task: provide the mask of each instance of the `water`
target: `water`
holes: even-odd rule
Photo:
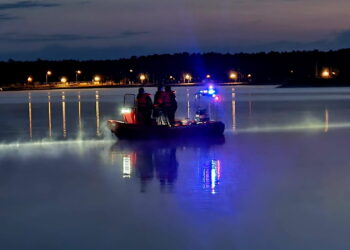
[[[350,88],[304,89],[277,89],[273,86],[263,87],[225,87],[219,89],[223,102],[211,106],[211,116],[226,122],[225,137],[215,139],[129,142],[116,140],[106,128],[106,120],[118,118],[124,95],[137,89],[112,89],[20,92],[0,93],[0,243],[1,249],[348,249],[347,230],[350,224],[349,180],[350,174],[348,158],[350,123]],[[178,118],[193,116],[196,104],[192,97],[198,88],[176,88],[179,103]],[[154,93],[155,89],[149,88],[149,92]]]

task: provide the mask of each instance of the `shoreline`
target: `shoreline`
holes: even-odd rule
[[[20,91],[51,90],[56,90],[79,89],[84,89],[107,88],[129,88],[152,87],[156,87],[160,85],[154,83],[140,84],[121,84],[111,83],[109,84],[93,84],[76,86],[74,85],[67,86],[63,86],[59,84],[55,86],[38,86],[38,87],[14,86],[0,88],[3,91]],[[233,83],[212,83],[213,84],[219,86],[245,86],[249,85],[252,86],[265,85],[267,84],[253,84],[246,82],[235,82]],[[204,86],[211,83],[180,83],[181,84],[163,84],[163,86],[180,87],[189,87]]]

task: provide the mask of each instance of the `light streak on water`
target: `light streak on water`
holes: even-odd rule
[[[187,97],[187,119],[190,119],[191,115],[190,117],[190,93],[188,88],[186,89]]]
[[[211,170],[211,191],[212,189],[211,193],[214,194],[216,193],[215,189],[216,185],[216,170],[217,169],[213,168]]]
[[[124,155],[123,158],[123,178],[130,178],[131,174],[131,159],[130,155]]]
[[[326,134],[329,130],[329,113],[328,109],[325,109],[325,120],[324,131]]]
[[[62,118],[63,128],[62,126],[63,130],[63,137],[66,138],[67,136],[66,118],[66,107],[65,98],[65,94],[66,93],[62,92]]]
[[[99,93],[100,92],[96,91],[96,135],[99,136],[100,136],[101,132],[100,134],[100,115],[99,100]]]
[[[32,102],[31,93],[29,93],[28,96],[28,108],[29,112],[28,110],[29,114],[29,136],[31,140],[33,136],[32,120]]]
[[[236,131],[237,130],[236,119],[236,103],[235,98],[236,96],[235,92],[235,88],[232,88],[232,125],[233,131]]]
[[[48,115],[49,125],[48,123],[49,127],[49,137],[52,137],[52,112],[51,101],[51,97],[49,93],[48,96]]]
[[[82,128],[82,122],[81,107],[81,96],[79,91],[78,98],[78,123],[79,129],[81,132]]]

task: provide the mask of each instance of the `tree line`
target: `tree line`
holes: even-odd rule
[[[49,77],[49,81],[59,81],[60,77],[65,76],[71,81],[76,81],[76,72],[80,69],[79,81],[91,81],[95,75],[100,75],[103,81],[111,81],[124,83],[133,82],[139,82],[140,73],[147,75],[147,82],[156,83],[172,83],[183,82],[184,74],[190,74],[193,82],[200,82],[207,77],[218,82],[230,82],[230,72],[237,72],[237,81],[248,81],[256,84],[293,82],[302,84],[308,81],[313,81],[321,77],[323,70],[330,70],[332,81],[350,82],[350,48],[334,51],[308,51],[253,53],[224,54],[218,53],[186,53],[153,55],[114,60],[94,60],[84,61],[74,60],[52,61],[38,59],[34,61],[17,61],[11,60],[0,62],[0,84],[4,86],[10,84],[26,83],[29,76],[38,84],[46,82],[46,72],[50,70],[53,74]]]

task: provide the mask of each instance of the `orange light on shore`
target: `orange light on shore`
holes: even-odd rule
[[[233,80],[237,80],[238,76],[236,72],[231,72],[229,76],[230,79]]]
[[[141,74],[139,78],[140,78],[142,84],[146,79],[146,75],[145,74]]]
[[[321,78],[330,78],[330,74],[329,70],[325,70],[323,71],[321,76],[323,77]]]
[[[184,77],[185,83],[187,79],[188,83],[192,80],[192,76],[189,74],[185,74]]]
[[[96,76],[95,75],[93,79],[95,80],[93,81],[99,83],[101,81],[101,77],[97,75]]]
[[[33,81],[33,77],[29,76],[27,79],[28,84],[29,83],[32,83]]]
[[[61,77],[61,80],[60,78],[61,83],[67,83],[68,81],[69,80],[65,77]]]
[[[208,73],[206,76],[207,79],[210,79],[211,77],[210,73],[209,75]]]

